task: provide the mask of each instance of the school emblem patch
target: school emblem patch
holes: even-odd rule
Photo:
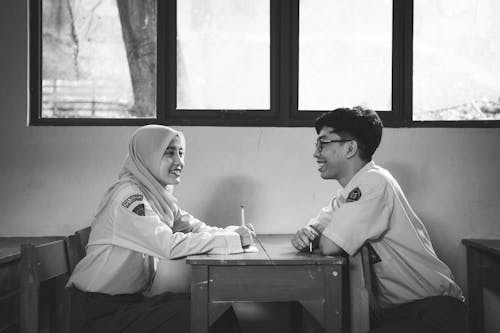
[[[145,216],[145,208],[144,204],[140,204],[136,206],[133,210],[133,212],[137,215],[141,216]]]
[[[362,194],[360,189],[357,187],[356,187],[349,193],[346,201],[348,202],[352,202],[357,201],[360,199]]]

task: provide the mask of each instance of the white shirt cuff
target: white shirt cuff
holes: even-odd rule
[[[240,235],[235,232],[227,230],[218,230],[213,233],[215,237],[216,242],[216,246],[212,250],[207,253],[211,254],[227,254],[242,253],[244,252],[241,245]]]

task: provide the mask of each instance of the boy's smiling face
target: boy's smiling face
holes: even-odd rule
[[[347,165],[346,151],[345,144],[352,140],[342,138],[339,134],[335,133],[333,127],[324,126],[321,130],[318,135],[315,151],[313,155],[315,157],[318,164],[318,170],[323,179],[339,179],[345,172]]]

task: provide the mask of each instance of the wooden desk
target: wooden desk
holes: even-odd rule
[[[468,287],[469,295],[469,310],[470,332],[479,333],[484,332],[483,288],[488,288],[496,293],[500,294],[500,239],[463,239],[462,242],[466,246],[467,264]]]
[[[14,332],[18,332],[19,316],[19,289],[20,285],[18,264],[20,259],[20,245],[24,243],[32,243],[38,245],[51,242],[51,241],[64,238],[62,237],[0,237],[0,333]]]
[[[260,252],[231,255],[203,255],[189,256],[186,261],[192,266],[191,287],[191,333],[207,333],[209,326],[235,302],[284,302],[297,301],[325,328],[325,332],[347,332],[349,324],[347,308],[349,304],[348,293],[348,274],[345,274],[347,260],[340,256],[325,257],[315,253],[298,253],[292,246],[290,242],[292,235],[259,235],[256,244]]]

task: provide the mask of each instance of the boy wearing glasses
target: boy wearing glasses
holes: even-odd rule
[[[330,204],[324,209],[292,238],[292,245],[299,251],[309,250],[312,243],[324,255],[332,255],[344,252],[352,256],[364,245],[368,247],[375,283],[376,312],[372,309],[371,324],[374,332],[466,332],[466,313],[461,289],[453,280],[452,274],[447,265],[438,258],[433,248],[427,230],[410,206],[400,186],[388,171],[376,165],[372,160],[372,156],[380,143],[383,125],[376,112],[359,107],[351,109],[343,108],[325,113],[316,120],[315,127],[318,134],[314,156],[317,161],[320,174],[323,179],[336,179],[342,187]]]

